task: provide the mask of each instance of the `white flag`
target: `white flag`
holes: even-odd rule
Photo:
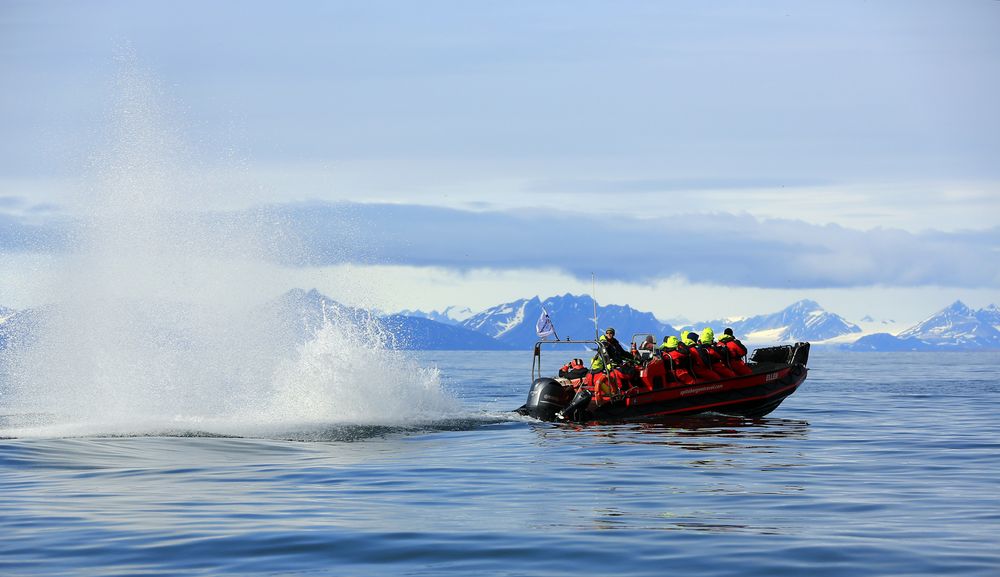
[[[555,334],[554,326],[547,312],[543,308],[540,316],[536,324],[536,332],[538,337],[544,338]]]

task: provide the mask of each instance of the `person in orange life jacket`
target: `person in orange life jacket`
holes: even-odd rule
[[[711,363],[711,370],[715,372],[724,378],[736,377],[736,373],[729,368],[725,363],[723,357],[717,349],[714,336],[714,331],[709,327],[705,327],[702,332],[700,339],[700,343],[709,356]]]
[[[691,368],[696,378],[700,380],[710,381],[722,379],[720,375],[711,369],[712,362],[707,352],[697,341],[698,337],[697,333],[689,332],[682,341],[689,348],[692,361]]]
[[[586,375],[588,371],[584,365],[582,359],[574,358],[559,370],[559,376],[565,378],[572,380],[579,379]]]
[[[592,358],[589,380],[583,382],[594,387],[594,399],[599,404],[611,400],[616,392],[621,392],[631,388],[631,376],[625,372],[635,373],[631,365],[618,365],[612,361],[606,365],[600,352]]]
[[[723,335],[719,339],[719,345],[728,355],[728,366],[738,375],[747,375],[753,372],[743,359],[747,353],[747,349],[740,340],[735,338],[732,328],[726,328]]]
[[[689,370],[690,364],[689,352],[686,346],[684,346],[676,336],[665,336],[663,342],[660,347],[661,355],[670,359],[674,375],[677,381],[683,384],[695,384],[696,380]]]

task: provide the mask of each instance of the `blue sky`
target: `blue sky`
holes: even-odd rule
[[[182,173],[212,192],[185,198],[186,207],[237,222],[261,211],[280,216],[281,236],[295,236],[299,251],[266,255],[274,292],[307,284],[348,300],[360,290],[384,308],[484,307],[514,298],[590,290],[590,272],[599,275],[598,299],[651,310],[663,318],[703,318],[769,312],[800,298],[813,298],[836,313],[917,320],[959,297],[976,307],[1000,300],[1000,74],[1000,2],[937,2],[296,2],[7,2],[0,4],[0,243],[0,305],[30,306],[45,298],[41,287],[63,257],[78,195],[113,134],[124,54],[152,77],[161,107],[183,149]],[[343,276],[366,279],[369,288],[345,289]]]

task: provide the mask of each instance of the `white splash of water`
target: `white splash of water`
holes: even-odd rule
[[[210,192],[187,176],[177,134],[160,115],[154,81],[129,66],[122,77],[116,134],[108,155],[98,160],[100,179],[76,210],[81,226],[74,236],[75,246],[52,289],[52,303],[36,344],[24,350],[11,364],[9,393],[0,401],[5,412],[46,414],[41,427],[33,429],[40,435],[130,433],[175,429],[224,429],[226,434],[252,433],[257,423],[273,427],[306,423],[396,423],[447,417],[456,409],[456,402],[442,391],[436,371],[420,368],[401,353],[386,349],[390,339],[373,319],[327,318],[312,340],[296,349],[288,334],[276,328],[282,323],[260,312],[272,283],[260,283],[263,255],[276,252],[248,226],[236,226],[200,210]],[[31,434],[32,428],[18,427],[16,436]]]
[[[383,424],[430,421],[458,412],[457,402],[442,390],[438,370],[421,367],[401,352],[387,348],[387,343],[391,338],[377,323],[371,322],[359,325],[340,314],[331,319],[329,311],[316,335],[299,348],[297,356],[280,367],[274,380],[275,390],[267,415],[281,423],[300,419],[307,423],[330,422],[364,424]]]

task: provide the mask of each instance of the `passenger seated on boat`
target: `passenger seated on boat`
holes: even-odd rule
[[[720,352],[724,351],[723,355],[724,359],[728,362],[728,366],[738,375],[745,375],[752,374],[752,370],[745,362],[744,358],[747,353],[747,349],[740,340],[735,338],[732,328],[726,328],[723,335],[719,339]]]
[[[720,380],[721,378],[718,374],[711,370],[711,361],[707,353],[697,340],[699,337],[696,332],[688,332],[682,342],[689,349],[691,361],[690,369],[696,378],[701,381],[711,381]]]
[[[639,371],[634,364],[629,363],[614,367],[614,371],[622,378],[623,382],[622,386],[623,390],[635,385],[636,382],[641,380]]]
[[[689,368],[691,363],[690,354],[687,348],[683,346],[677,336],[664,336],[664,342],[660,345],[661,355],[672,364],[672,372],[677,381],[685,385],[695,384],[696,380]]]
[[[583,385],[593,390],[595,403],[600,404],[614,399],[620,394],[632,388],[636,370],[630,365],[620,367],[606,366],[597,354],[592,363],[592,369],[583,381]]]
[[[709,327],[705,327],[700,337],[700,343],[707,354],[711,363],[710,367],[712,371],[724,378],[731,378],[736,376],[736,373],[731,370],[725,363],[723,357],[717,349],[714,337],[714,331]]]
[[[587,386],[592,387],[593,393],[593,402],[598,406],[602,405],[612,400],[616,394],[608,374],[603,372],[598,372],[592,371],[586,383]]]
[[[618,393],[624,393],[634,388],[637,380],[639,381],[637,372],[632,365],[624,365],[624,366],[613,368],[608,374],[611,383],[614,391]]]
[[[559,371],[559,377],[574,380],[581,379],[588,373],[588,369],[583,364],[582,359],[574,358],[562,367]]]

